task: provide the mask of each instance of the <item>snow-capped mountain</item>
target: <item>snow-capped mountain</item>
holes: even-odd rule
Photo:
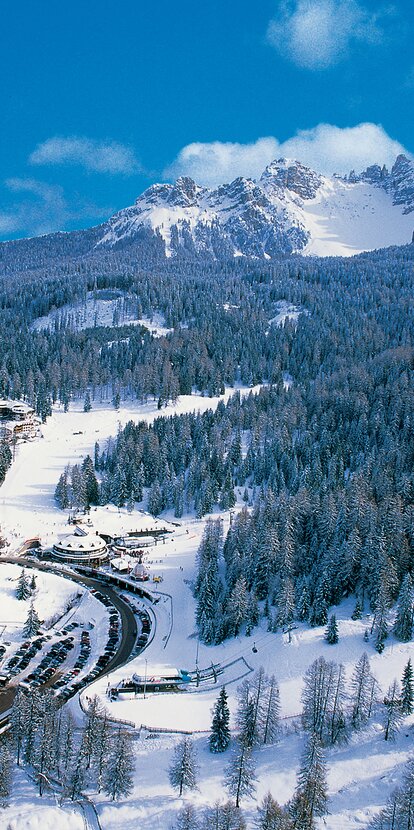
[[[267,167],[258,181],[241,178],[213,189],[198,186],[191,178],[181,177],[173,184],[155,184],[145,191],[131,207],[122,210],[101,226],[102,234],[96,245],[110,247],[131,242],[143,228],[151,229],[164,239],[167,257],[182,250],[199,253],[245,255],[268,258],[295,252],[322,256],[351,255],[368,250],[412,242],[414,226],[414,162],[400,154],[390,171],[375,164],[357,176],[353,170],[346,178],[322,176],[298,162],[282,159],[273,162]]]

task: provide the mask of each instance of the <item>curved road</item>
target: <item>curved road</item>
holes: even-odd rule
[[[68,574],[59,574],[55,568],[51,568],[48,564],[21,557],[1,557],[0,562],[22,565],[28,569],[32,568],[50,572],[81,584],[90,589],[95,589],[107,596],[120,613],[121,619],[121,639],[116,652],[109,662],[93,682],[102,676],[125,664],[134,648],[138,631],[135,617],[131,609],[118,595],[115,591],[99,580],[74,573]],[[12,704],[16,691],[16,687],[9,687],[0,691],[0,722],[2,714],[8,711]]]

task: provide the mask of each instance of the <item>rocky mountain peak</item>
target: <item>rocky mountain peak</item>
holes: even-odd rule
[[[319,174],[297,161],[290,160],[285,158],[281,158],[274,161],[267,166],[261,177],[260,182],[265,188],[270,188],[278,190],[284,190],[286,189],[295,193],[303,199],[310,199],[314,198],[322,182],[322,178]]]
[[[414,161],[401,153],[397,158],[392,168],[391,175],[394,204],[404,205],[403,213],[409,213],[414,211]]]

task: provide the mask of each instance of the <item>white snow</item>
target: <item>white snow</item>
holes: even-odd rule
[[[167,256],[172,256],[171,229],[175,225],[180,238],[184,222],[194,237],[196,247],[204,244],[193,235],[197,226],[218,224],[226,236],[226,224],[242,215],[247,201],[251,200],[256,210],[270,225],[276,221],[283,229],[298,228],[309,234],[309,243],[298,253],[321,256],[348,256],[392,245],[402,245],[411,242],[414,225],[413,213],[403,213],[404,205],[393,205],[392,196],[379,186],[361,181],[352,183],[336,177],[317,176],[320,183],[315,196],[310,199],[301,198],[297,192],[282,187],[270,177],[264,177],[257,182],[243,180],[244,196],[241,200],[238,186],[233,192],[232,184],[213,190],[199,188],[193,202],[186,206],[171,201],[168,186],[161,187],[158,195],[143,193],[134,206],[121,211],[109,220],[107,231],[98,244],[112,244],[134,235],[139,227],[145,226],[159,232],[165,243]],[[253,188],[261,189],[267,204],[259,204]],[[234,257],[243,254],[234,246]],[[264,259],[270,259],[269,254],[264,252]]]
[[[336,179],[326,180],[314,200],[305,201],[302,208],[298,210],[298,217],[310,233],[311,238],[303,253],[310,255],[325,256],[348,256],[371,250],[390,246],[407,244],[411,241],[414,225],[413,214],[404,214],[401,206],[392,205],[390,196],[381,188],[362,182],[352,184]]]
[[[34,321],[32,329],[39,332],[49,330],[53,331],[55,325],[64,325],[73,331],[80,331],[88,328],[101,327],[115,328],[126,325],[142,325],[149,329],[154,338],[165,336],[173,330],[165,326],[165,319],[159,312],[155,312],[151,317],[142,316],[138,317],[131,307],[138,302],[131,297],[125,296],[118,292],[119,296],[106,299],[95,296],[93,292],[89,292],[85,300],[66,304],[59,308],[53,310],[46,315]]]
[[[340,637],[338,645],[329,647],[324,638],[324,629],[298,625],[289,644],[287,634],[268,632],[264,623],[254,630],[250,639],[242,636],[211,648],[197,643],[191,582],[194,577],[195,557],[205,522],[187,518],[176,525],[167,540],[147,550],[144,564],[152,579],[146,586],[161,598],[155,606],[144,600],[137,600],[157,622],[153,639],[142,654],[110,676],[113,685],[136,672],[143,675],[163,664],[193,671],[197,654],[201,670],[216,662],[224,668],[216,686],[212,680],[190,692],[126,696],[111,703],[106,696],[107,679],[95,683],[86,694],[100,693],[111,715],[151,727],[193,731],[201,765],[200,788],[185,797],[198,805],[210,804],[215,798],[226,799],[222,776],[230,755],[212,756],[208,751],[207,738],[212,709],[220,684],[226,684],[234,717],[238,680],[263,664],[268,673],[274,672],[280,685],[285,731],[279,745],[255,751],[258,778],[257,796],[260,800],[268,789],[283,803],[292,795],[304,736],[295,730],[305,670],[320,655],[344,664],[348,683],[356,661],[366,649],[384,694],[394,677],[399,678],[410,655],[414,660],[414,643],[398,643],[391,635],[381,656],[363,638],[365,629],[370,627],[371,617],[367,612],[361,621],[350,620],[354,600],[346,600],[336,610]],[[16,459],[0,491],[2,526],[15,549],[24,538],[39,534],[47,545],[65,529],[66,515],[54,507],[53,494],[57,479],[67,462],[79,461],[87,452],[92,453],[96,439],[102,443],[130,419],[151,421],[160,415],[215,407],[219,399],[188,396],[160,413],[155,404],[122,406],[119,411],[95,404],[91,413],[83,413],[81,403],[66,414],[58,408],[43,429],[45,437],[35,443],[18,446]],[[367,730],[354,735],[347,746],[327,751],[330,815],[317,823],[332,830],[362,830],[399,780],[400,770],[411,751],[413,718],[407,718],[394,745],[385,743],[381,726],[375,717]],[[172,793],[167,772],[177,735],[161,735],[149,738],[144,729],[135,744],[137,761],[136,786],[131,798],[114,805],[103,795],[96,797],[103,830],[150,830],[169,827],[182,802]],[[12,806],[0,814],[0,821],[12,822],[13,830],[49,830],[53,822],[64,830],[67,826],[78,830],[78,816],[57,818],[51,803],[42,802],[22,789],[13,798]],[[156,520],[145,514],[108,507],[90,511],[94,528],[119,532],[138,528],[148,530]],[[76,613],[96,619],[94,653],[98,653],[106,636],[106,622],[89,603],[96,600],[86,596]],[[65,589],[72,593],[72,584],[60,579],[46,601],[50,603],[55,595],[62,606]],[[255,811],[254,801],[245,800],[244,805],[251,827]],[[14,584],[7,585],[8,565],[0,564],[5,580],[6,594],[11,595]],[[11,597],[8,614],[14,620],[16,601]],[[223,513],[224,532],[228,529],[229,516]],[[163,576],[162,584],[154,585],[153,576]],[[156,522],[172,529],[165,518]],[[237,510],[242,505],[240,492]]]
[[[0,631],[2,640],[8,640],[13,644],[22,640],[22,629],[27,617],[30,601],[17,600],[16,593],[17,583],[23,569],[17,565],[2,563],[0,558]],[[82,589],[64,579],[46,572],[25,570],[29,580],[34,572],[36,579],[36,588],[32,597],[35,609],[47,629],[55,618],[63,613],[68,602]]]

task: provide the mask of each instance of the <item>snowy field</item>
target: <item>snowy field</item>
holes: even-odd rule
[[[398,643],[391,635],[381,656],[377,654],[371,642],[364,642],[363,636],[372,619],[366,613],[360,621],[349,620],[355,603],[351,599],[335,609],[339,624],[339,644],[329,647],[324,638],[324,628],[310,628],[300,624],[292,633],[291,643],[285,634],[268,632],[264,623],[248,638],[241,636],[213,648],[199,644],[198,662],[201,669],[218,662],[223,668],[217,687],[214,682],[191,693],[147,695],[109,702],[105,695],[107,681],[97,681],[87,694],[98,692],[113,716],[153,727],[193,731],[201,768],[199,789],[185,797],[201,807],[226,797],[222,778],[231,753],[213,757],[208,751],[207,734],[211,720],[211,710],[221,683],[226,683],[231,710],[234,716],[236,690],[240,678],[263,665],[267,672],[276,674],[280,687],[284,734],[277,745],[256,750],[257,796],[260,800],[268,789],[282,804],[292,795],[304,736],[295,731],[304,672],[318,655],[344,664],[349,682],[354,665],[366,649],[384,694],[394,677],[400,679],[409,655],[414,659],[414,643]],[[102,444],[129,420],[145,419],[149,422],[160,415],[215,407],[219,399],[188,396],[160,413],[155,404],[122,406],[119,412],[108,406],[95,406],[90,413],[83,413],[81,403],[66,414],[58,408],[43,428],[44,438],[17,447],[17,457],[0,491],[1,524],[10,542],[9,550],[16,550],[24,539],[40,534],[43,544],[51,544],[56,536],[69,531],[66,514],[56,508],[53,495],[57,479],[67,463],[79,461],[88,453],[92,454],[96,440]],[[111,675],[112,685],[135,672],[141,674],[160,664],[194,670],[197,650],[191,583],[194,577],[194,560],[205,523],[191,518],[180,522],[166,542],[148,550],[146,566],[151,574],[164,577],[159,587],[160,601],[155,607],[157,624],[152,642],[141,656]],[[368,729],[354,735],[347,746],[327,751],[330,814],[319,822],[318,827],[336,830],[362,830],[398,781],[402,766],[413,749],[412,718],[407,718],[394,744],[385,743],[381,724],[373,720]],[[155,830],[168,828],[182,802],[171,791],[167,772],[177,735],[160,735],[151,739],[136,729],[136,785],[131,797],[113,805],[104,795],[97,798],[102,830]],[[47,830],[54,825],[65,830],[84,826],[79,812],[58,812],[50,797],[42,802],[30,794],[30,785],[18,782],[10,808],[0,813],[0,828],[16,830]],[[148,515],[109,507],[90,512],[95,527],[123,530],[154,526],[154,519]],[[22,623],[14,597],[13,567],[2,564],[2,618]],[[47,581],[58,577],[38,574],[39,598],[47,590],[48,602],[55,598],[58,606],[64,605],[66,591],[73,593],[73,585],[61,579],[53,589]],[[247,800],[243,803],[251,828],[255,812],[255,801]],[[225,533],[229,524],[229,514],[222,514]]]
[[[1,641],[8,640],[13,644],[22,640],[22,629],[25,622],[30,604],[30,600],[19,601],[16,596],[16,589],[22,569],[17,565],[2,563],[0,559],[0,623]],[[68,604],[83,589],[70,582],[52,574],[35,571],[36,588],[32,595],[34,606],[42,622],[47,629],[56,617],[60,617]],[[34,571],[26,571],[29,581]]]
[[[74,464],[80,461],[89,453],[93,458],[95,442],[99,442],[102,449],[109,437],[116,436],[118,429],[131,420],[153,422],[156,417],[195,411],[205,411],[210,408],[215,409],[220,400],[226,401],[238,389],[242,395],[260,390],[258,386],[253,388],[242,387],[228,388],[221,397],[206,397],[199,395],[181,396],[177,403],[158,410],[157,403],[152,401],[142,405],[137,402],[123,403],[118,411],[107,403],[92,402],[92,410],[88,413],[83,413],[83,401],[74,402],[66,414],[61,407],[55,407],[53,415],[42,427],[43,438],[31,443],[17,444],[15,461],[12,465],[0,490],[0,504],[1,526],[10,543],[9,551],[16,550],[25,539],[40,535],[45,546],[52,544],[57,534],[65,528],[65,517],[54,503],[54,491],[60,475],[68,463]]]
[[[107,298],[98,296],[106,293],[101,291],[96,298],[93,292],[89,292],[85,301],[65,305],[36,320],[32,327],[34,331],[54,330],[56,325],[65,327],[73,331],[79,331],[100,326],[114,328],[125,325],[142,325],[149,329],[153,336],[158,337],[164,336],[173,330],[166,327],[164,317],[159,313],[155,312],[151,318],[139,316],[133,311],[134,299],[124,295],[119,291],[109,291]]]

